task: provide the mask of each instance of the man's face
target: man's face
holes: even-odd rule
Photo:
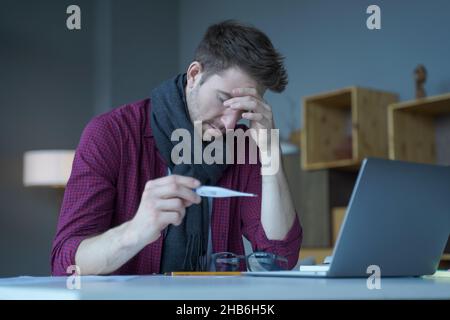
[[[194,124],[198,121],[202,121],[202,132],[197,132],[208,141],[213,136],[220,134],[224,134],[226,129],[234,129],[237,123],[241,118],[243,110],[234,110],[222,104],[227,100],[232,98],[231,91],[236,88],[257,88],[257,83],[244,72],[236,67],[227,69],[218,74],[211,75],[200,85],[203,72],[191,72],[192,64],[188,71],[188,81],[186,91],[186,98],[191,120]]]

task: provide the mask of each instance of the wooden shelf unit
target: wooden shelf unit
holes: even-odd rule
[[[335,245],[340,232],[341,227],[346,214],[347,208],[348,207],[334,207],[331,212],[332,218],[331,216],[332,224],[332,243],[333,247]]]
[[[303,98],[302,121],[303,121],[301,138],[302,148],[302,169],[307,170],[313,170],[331,168],[344,168],[357,169],[364,157],[388,157],[387,126],[387,107],[398,100],[397,95],[393,93],[358,87],[350,87],[339,90]]]
[[[325,169],[314,171],[301,171],[299,178],[299,195],[297,200],[299,213],[303,227],[303,245],[306,247],[329,247],[333,246],[332,231],[333,225],[332,212],[333,208],[347,206],[349,201],[358,175],[358,171],[352,171],[332,169]]]
[[[437,150],[436,145],[437,133],[436,120],[445,115],[450,116],[450,93],[443,95],[414,100],[400,103],[390,104],[388,111],[389,159],[400,160],[415,162],[435,164],[437,161]]]

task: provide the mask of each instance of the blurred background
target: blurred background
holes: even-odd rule
[[[48,275],[50,251],[64,189],[58,188],[28,188],[23,185],[23,156],[26,151],[48,149],[75,149],[84,126],[94,116],[126,103],[147,97],[152,88],[164,80],[186,70],[193,57],[194,50],[209,24],[226,19],[236,19],[252,24],[267,33],[276,47],[285,56],[290,82],[283,94],[268,94],[266,98],[272,106],[276,123],[284,140],[301,128],[301,102],[304,97],[351,86],[371,87],[396,93],[400,101],[414,99],[414,67],[423,63],[429,72],[425,88],[429,96],[450,93],[450,30],[449,26],[450,2],[446,0],[418,1],[314,0],[188,0],[145,1],[141,0],[44,0],[38,1],[0,0],[0,277],[22,275]],[[66,7],[76,3],[81,9],[81,30],[71,31],[66,28]],[[366,9],[372,3],[381,7],[381,30],[368,30]],[[317,242],[317,246],[331,246],[329,238],[326,244]]]

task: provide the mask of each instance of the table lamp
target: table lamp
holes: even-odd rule
[[[36,150],[32,151],[28,151],[24,153],[23,182],[26,187],[38,186],[62,188],[66,186],[68,180],[70,175],[75,152],[72,150]]]

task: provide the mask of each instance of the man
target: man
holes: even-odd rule
[[[199,134],[203,139],[202,147],[235,127],[240,118],[249,120],[250,128],[257,131],[274,129],[271,108],[262,98],[266,90],[282,92],[288,81],[282,58],[265,34],[255,28],[232,21],[226,21],[209,27],[196,51],[195,58],[186,73],[169,80],[153,90],[149,99],[124,106],[94,118],[85,128],[76,152],[71,176],[66,189],[52,252],[52,274],[65,276],[68,266],[77,264],[82,274],[148,274],[187,270],[206,270],[211,267],[210,254],[220,252],[232,252],[239,255],[244,253],[242,235],[251,242],[254,251],[269,252],[287,258],[290,269],[296,264],[302,237],[302,232],[282,168],[272,174],[262,175],[260,162],[237,164],[218,163],[206,164],[175,163],[172,152],[176,142],[172,141],[172,133],[177,129],[185,129],[192,134]],[[251,198],[202,198],[194,192],[195,188],[207,184],[257,194]],[[270,144],[259,144],[259,156],[267,155]],[[268,163],[281,160],[279,152],[271,152]]]

